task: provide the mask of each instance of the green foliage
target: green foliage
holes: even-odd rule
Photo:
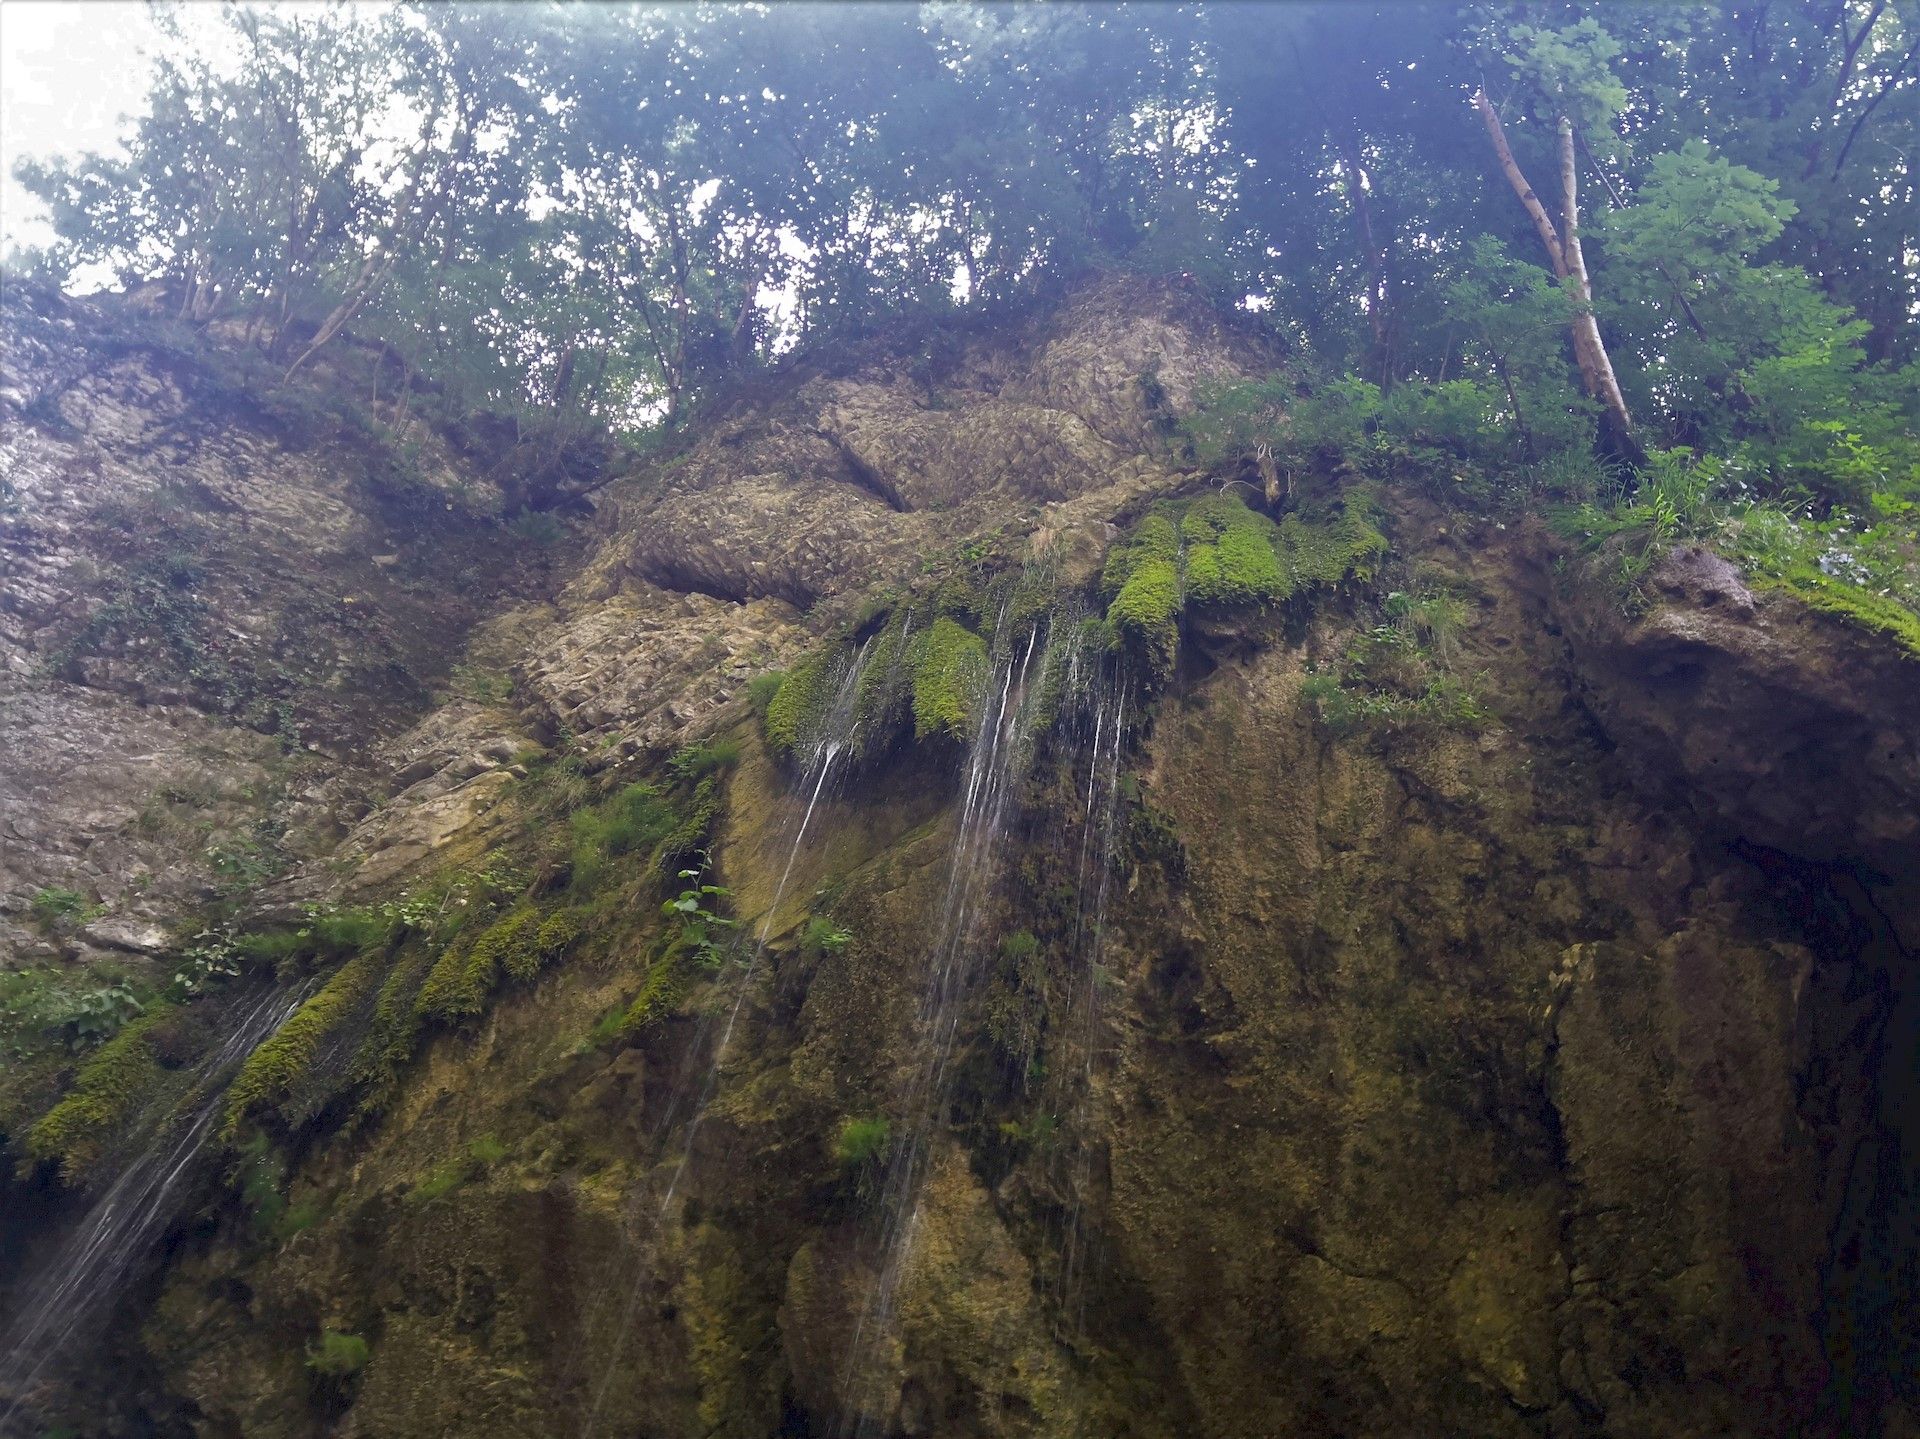
[[[45,887],[35,892],[30,901],[30,911],[36,923],[48,932],[63,933],[79,928],[104,912],[104,907],[90,902],[84,894],[72,889],[60,887]]]
[[[844,951],[854,938],[851,931],[839,925],[826,915],[817,915],[810,917],[802,933],[801,948],[810,955],[838,954]]]
[[[991,670],[985,640],[943,614],[920,636],[915,649],[912,692],[915,738],[944,735],[968,740]]]
[[[509,1151],[506,1146],[491,1134],[484,1134],[471,1142],[468,1148],[468,1156],[475,1164],[484,1168],[490,1168],[506,1158]]]
[[[1744,566],[1753,581],[1791,592],[1812,606],[1912,649],[1920,616],[1920,543],[1903,502],[1888,495],[1882,502],[1897,517],[1867,520],[1839,508],[1822,520],[1810,517],[1803,506],[1791,508],[1754,496],[1741,463],[1673,448],[1654,452],[1635,492],[1608,505],[1590,504],[1555,512],[1551,524],[1561,535],[1578,540],[1588,554],[1605,554],[1629,609],[1650,604],[1641,582],[1654,563],[1677,542],[1690,541],[1708,545]]]
[[[1179,642],[1179,619],[1189,603],[1216,611],[1259,608],[1323,587],[1371,582],[1388,548],[1386,538],[1371,522],[1371,503],[1364,491],[1350,490],[1341,506],[1307,516],[1290,512],[1279,525],[1246,505],[1236,494],[1206,494],[1184,505],[1158,506],[1112,548],[1103,567],[1101,589],[1111,597],[1105,619],[1115,636],[1139,650],[1154,674],[1169,673]]]
[[[540,959],[534,947],[541,917],[535,909],[522,906],[501,917],[475,937],[465,953],[462,976],[447,997],[442,1014],[478,1013],[503,973],[519,970],[527,978],[537,971]]]
[[[785,676],[782,671],[767,671],[753,676],[748,682],[747,693],[750,706],[765,731],[768,723],[769,712],[775,697],[781,689]]]
[[[126,1025],[83,1064],[66,1096],[35,1124],[26,1135],[25,1150],[31,1161],[57,1164],[64,1181],[78,1183],[102,1157],[113,1138],[140,1107],[161,1090],[162,1074],[151,1033],[169,1011],[157,1006]]]
[[[439,1199],[464,1184],[471,1176],[471,1167],[468,1161],[454,1160],[438,1166],[408,1192],[408,1201],[423,1204]]]
[[[355,1057],[349,1075],[354,1082],[367,1085],[374,1095],[397,1078],[401,1066],[413,1053],[423,1017],[418,998],[440,955],[423,943],[402,954],[386,975],[375,999],[371,1026]]]
[[[1310,673],[1302,683],[1301,695],[1331,732],[1342,736],[1364,730],[1387,733],[1422,727],[1476,732],[1494,720],[1471,680],[1455,671],[1459,637],[1471,613],[1463,600],[1442,590],[1391,593],[1382,606],[1392,619],[1360,633],[1349,645],[1339,665]]]
[[[309,1347],[306,1362],[308,1368],[317,1375],[336,1381],[349,1379],[363,1370],[370,1357],[370,1349],[367,1340],[355,1335],[326,1329],[316,1344]]]
[[[235,1176],[240,1199],[250,1214],[255,1234],[264,1239],[274,1235],[285,1215],[287,1206],[283,1191],[286,1176],[284,1159],[266,1135],[256,1134],[237,1147]]]
[[[794,758],[815,733],[832,698],[830,685],[831,653],[822,653],[807,658],[781,675],[779,686],[767,704],[763,722],[766,741],[776,755],[786,759]]]
[[[575,944],[584,932],[584,926],[575,914],[563,910],[548,915],[528,942],[520,946],[504,958],[503,965],[510,976],[521,981],[530,980],[543,967],[559,957]]]
[[[1329,520],[1310,521],[1290,513],[1279,526],[1279,547],[1296,590],[1317,586],[1336,587],[1350,581],[1365,583],[1373,579],[1390,547],[1384,535],[1371,523],[1364,497],[1350,492],[1340,512]]]
[[[1166,509],[1155,509],[1147,514],[1110,549],[1103,565],[1100,588],[1102,596],[1111,603],[1119,596],[1142,567],[1157,564],[1173,567],[1177,563],[1180,551],[1180,533],[1173,516]]]
[[[1156,673],[1170,668],[1177,642],[1177,620],[1183,597],[1179,571],[1175,561],[1150,557],[1134,564],[1107,611],[1107,620],[1122,637],[1140,646]]]
[[[1016,966],[1023,966],[1039,955],[1041,948],[1040,943],[1031,931],[1022,929],[1006,935],[1001,941],[999,949],[1002,959]]]
[[[0,972],[0,1050],[19,1060],[34,1052],[53,1047],[70,1054],[83,1052],[111,1037],[144,1011],[151,997],[127,978],[99,966],[82,969],[40,968]]]
[[[733,768],[738,762],[742,752],[740,741],[731,739],[712,739],[683,748],[670,758],[666,767],[668,775],[677,783],[692,784],[706,777]]]
[[[514,691],[514,683],[511,676],[503,672],[484,669],[468,663],[453,666],[449,679],[450,690],[455,696],[488,705],[501,705],[511,701]]]
[[[1777,582],[1814,610],[1840,617],[1859,628],[1891,640],[1916,658],[1920,658],[1920,615],[1907,604],[1837,580],[1810,566],[1794,566],[1781,575]]]
[[[609,860],[658,845],[674,834],[684,821],[665,791],[655,786],[638,782],[624,787],[605,802],[572,816],[571,885],[578,891],[590,890],[603,879]]]
[[[650,964],[640,990],[624,1010],[618,1011],[615,1032],[623,1037],[636,1034],[664,1018],[678,1002],[685,991],[687,977],[679,947],[670,947]],[[593,1033],[602,1037],[608,1022],[604,1017]]]
[[[662,913],[677,929],[671,944],[673,948],[709,970],[719,968],[732,944],[727,934],[738,922],[716,912],[711,906],[730,898],[731,891],[721,886],[697,884],[705,865],[681,870],[678,877],[686,883],[676,896],[663,902]]]
[[[485,993],[473,984],[473,971],[468,963],[467,946],[456,940],[446,946],[435,960],[416,996],[413,1007],[415,1014],[422,1019],[437,1017],[446,1018],[477,1014],[484,1005]]]

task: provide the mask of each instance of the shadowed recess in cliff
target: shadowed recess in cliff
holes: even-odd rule
[[[227,1086],[245,1059],[301,1005],[313,981],[304,979],[294,984],[271,984],[258,994],[235,999],[232,1029],[216,1050],[197,1065],[187,1100],[152,1118],[129,1160],[80,1217],[63,1240],[15,1285],[18,1301],[0,1339],[0,1433],[32,1402],[35,1382],[58,1368],[76,1345],[109,1319],[129,1280],[195,1190],[197,1165],[223,1111]]]

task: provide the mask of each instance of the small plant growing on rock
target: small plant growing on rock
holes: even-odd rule
[[[104,911],[104,907],[93,904],[79,891],[63,887],[45,887],[35,893],[30,902],[30,911],[36,924],[48,933],[68,933],[89,922]]]
[[[827,916],[812,916],[802,934],[802,949],[811,954],[818,955],[842,953],[851,942],[853,937],[851,931],[839,925]]]
[[[306,1365],[316,1375],[338,1381],[350,1379],[364,1368],[370,1356],[369,1345],[364,1338],[351,1334],[328,1330],[323,1332],[318,1342],[308,1349]]]
[[[870,1162],[881,1154],[889,1143],[891,1132],[890,1121],[883,1117],[850,1117],[843,1123],[835,1144],[835,1159],[844,1167],[852,1167]]]
[[[662,908],[665,917],[680,924],[675,946],[708,969],[717,969],[723,963],[728,947],[725,934],[736,926],[737,921],[723,916],[709,907],[711,902],[726,900],[732,892],[722,886],[697,884],[705,868],[704,864],[681,870],[678,877],[686,882],[677,896],[664,902]]]

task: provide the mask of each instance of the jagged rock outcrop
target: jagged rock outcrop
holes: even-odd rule
[[[1586,589],[1561,609],[1593,703],[1626,763],[1647,782],[1668,787],[1680,802],[1751,842],[1823,863],[1865,864],[1885,876],[1908,880],[1920,870],[1920,663],[1899,646],[1767,589],[1750,590],[1727,562],[1697,547],[1674,548],[1650,573],[1651,607],[1628,624],[1602,590]]]

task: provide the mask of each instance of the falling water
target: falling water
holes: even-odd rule
[[[1058,1301],[1071,1331],[1084,1329],[1085,1264],[1082,1204],[1092,1183],[1096,1100],[1095,1069],[1102,1019],[1102,994],[1106,980],[1102,966],[1107,906],[1113,876],[1115,826],[1119,808],[1119,762],[1126,735],[1128,679],[1123,666],[1110,666],[1092,689],[1093,732],[1081,826],[1081,842],[1076,885],[1077,903],[1071,955],[1073,965],[1065,1028],[1077,1061],[1070,1072],[1072,1116],[1065,1131],[1068,1146],[1065,1184],[1067,1208],[1059,1245]]]
[[[714,1096],[730,1044],[819,802],[835,777],[837,763],[852,752],[859,725],[859,700],[871,658],[871,639],[848,659],[831,703],[814,734],[802,737],[800,790],[806,795],[779,880],[744,963],[740,965],[723,1023],[697,1090],[683,1081],[669,1101],[661,1132],[685,1119],[679,1157],[654,1212],[657,1222],[668,1217],[690,1163],[699,1129]],[[625,1341],[640,1301],[647,1275],[644,1265],[629,1284],[614,1342],[581,1432],[584,1438],[593,1434],[617,1371]],[[712,1014],[700,1024],[691,1053],[703,1052]],[[902,662],[906,631],[893,649],[893,665]]]
[[[994,640],[995,661],[968,754],[947,883],[920,1009],[916,1057],[900,1109],[901,1119],[881,1195],[883,1226],[878,1275],[852,1336],[840,1387],[845,1400],[839,1432],[858,1436],[872,1421],[878,1356],[892,1334],[900,1284],[913,1247],[920,1192],[933,1133],[948,1104],[957,1027],[986,950],[976,930],[995,881],[1002,840],[1015,809],[1015,792],[1031,759],[1038,720],[1044,710],[1043,685],[1030,682],[1046,673],[1051,654],[1037,651],[1042,631],[1033,629],[1021,642],[1009,642],[1004,609]]]
[[[279,1028],[305,999],[310,980],[294,988],[274,986],[247,1001],[220,1047],[196,1066],[191,1094],[196,1105],[184,1119],[159,1125],[144,1146],[85,1212],[74,1229],[21,1286],[22,1300],[0,1339],[0,1431],[5,1433],[41,1375],[108,1314],[126,1279],[172,1222],[192,1190],[189,1178],[221,1111],[226,1084],[249,1053]]]

